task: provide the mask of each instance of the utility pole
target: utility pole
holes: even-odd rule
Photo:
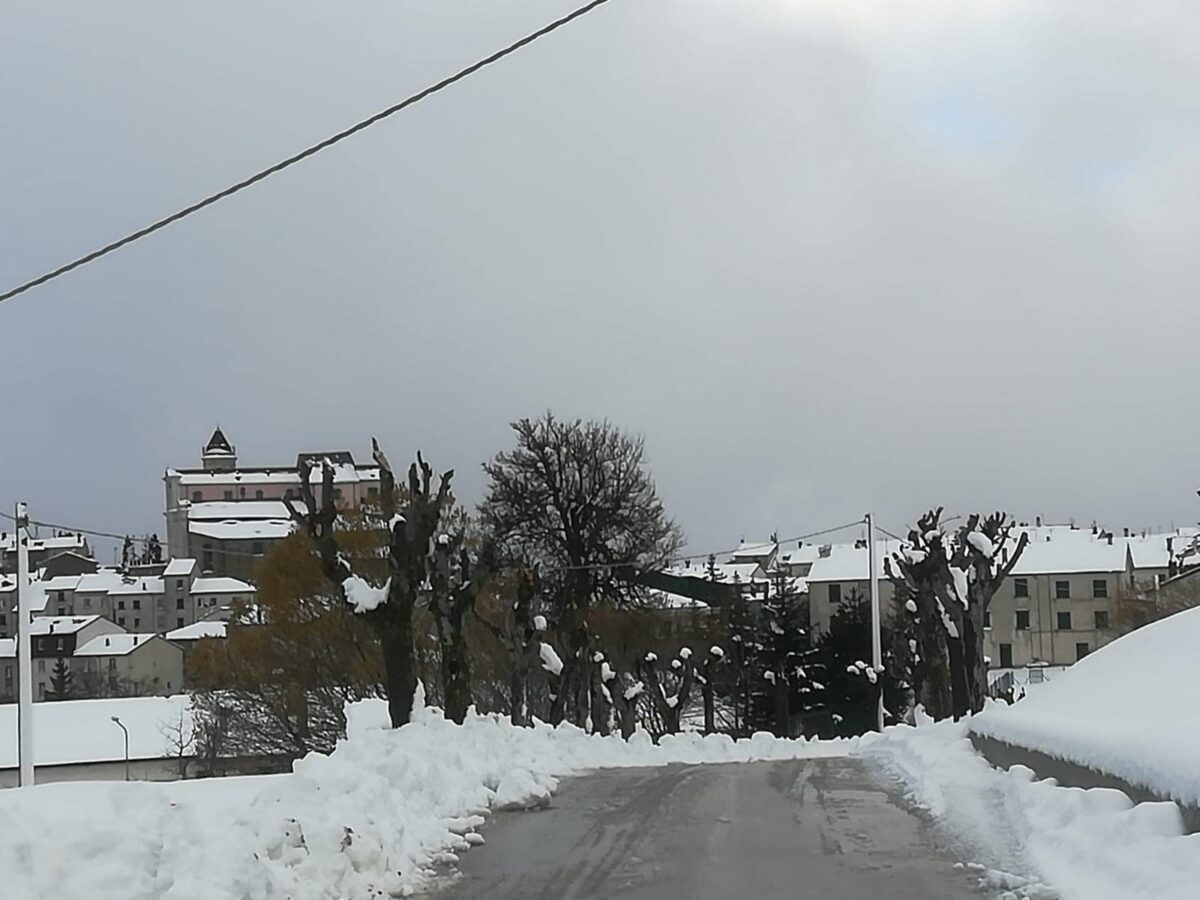
[[[28,512],[26,502],[17,502],[15,512],[16,524],[15,537],[17,553],[17,579],[16,584],[18,624],[17,635],[18,684],[19,784],[23,786],[33,786],[35,777],[34,764],[33,703],[32,667],[31,604],[29,570],[29,557]]]
[[[881,616],[878,574],[876,537],[873,514],[868,512],[865,517],[867,535],[872,637],[872,663],[879,686],[879,694],[876,715],[878,731],[882,731],[884,726],[884,712],[882,682],[882,661]]]

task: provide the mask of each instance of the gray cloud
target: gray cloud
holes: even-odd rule
[[[162,468],[190,462],[218,419],[251,462],[278,462],[303,447],[350,446],[361,454],[375,432],[398,458],[422,446],[439,465],[455,465],[468,498],[482,489],[477,463],[508,443],[507,421],[551,407],[563,415],[606,416],[645,435],[660,486],[697,550],[777,529],[788,534],[838,523],[872,508],[894,529],[933,503],[1142,526],[1195,520],[1196,386],[1196,152],[1200,138],[1194,25],[1183,4],[1035,3],[875,3],[619,1],[502,65],[227,203],[0,309],[6,404],[0,439],[0,500],[24,496],[45,514],[128,531],[159,527]],[[12,284],[183,204],[406,94],[569,8],[563,1],[155,5],[124,4],[19,5],[0,39],[5,125],[0,151],[0,281]]]

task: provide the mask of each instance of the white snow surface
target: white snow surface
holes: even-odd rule
[[[420,709],[409,726],[390,730],[384,702],[369,701],[350,707],[349,736],[331,755],[311,754],[295,764],[293,774],[165,783],[62,783],[0,792],[0,863],[6,900],[249,900],[406,896],[432,877],[432,866],[483,841],[476,831],[490,809],[536,807],[547,803],[559,776],[597,768],[843,755],[854,741],[786,741],[762,734],[743,740],[689,733],[663,739],[657,746],[641,731],[627,743],[618,737],[589,736],[574,726],[515,728],[504,717],[471,715],[462,727],[447,721],[434,709]]]
[[[1196,765],[1200,741],[1200,716],[1195,705],[1195,689],[1200,680],[1200,608],[1176,614],[1130,633],[1092,653],[1011,707],[993,703],[972,721],[972,731],[1101,771],[1188,805],[1200,805],[1200,766]]]
[[[564,665],[560,657],[551,645],[542,641],[539,646],[539,653],[543,669],[553,675],[560,676],[562,673]]]
[[[1039,781],[1030,770],[1018,765],[1007,771],[995,769],[974,752],[966,736],[969,721],[929,723],[927,718],[920,727],[897,726],[886,729],[882,736],[862,739],[862,751],[902,776],[912,801],[933,815],[937,831],[950,850],[979,873],[982,886],[1003,900],[1191,900],[1200,881],[1200,834],[1185,835],[1179,809],[1173,802],[1133,804],[1125,794],[1111,789],[1063,788],[1051,779]]]
[[[982,555],[989,559],[993,558],[995,553],[995,549],[993,541],[986,535],[982,532],[977,530],[972,530],[966,536],[968,543]]]
[[[351,575],[343,582],[343,586],[347,601],[352,607],[356,613],[364,613],[373,610],[386,603],[390,587],[390,578],[380,587],[373,586],[357,575]]]

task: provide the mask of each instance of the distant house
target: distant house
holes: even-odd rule
[[[105,634],[94,638],[76,649],[71,661],[72,672],[88,692],[100,696],[130,693],[137,695],[168,695],[182,690],[184,657],[182,648],[155,634]]]
[[[252,584],[230,577],[201,577],[195,559],[177,559],[153,567],[159,574],[130,575],[112,567],[100,567],[82,574],[59,574],[49,578],[44,570],[41,578],[31,581],[31,608],[35,616],[103,616],[127,631],[162,634],[202,620],[228,618],[237,604],[252,605],[257,594]],[[0,575],[0,636],[12,636],[16,626],[15,607],[15,577]]]
[[[29,560],[31,571],[42,568],[50,558],[65,552],[71,552],[88,559],[93,555],[85,536],[73,534],[63,534],[49,537],[33,537],[29,543]],[[16,571],[16,549],[15,532],[0,532],[0,573],[11,573]]]
[[[32,645],[33,695],[36,702],[53,698],[55,669],[61,661],[71,676],[72,697],[167,694],[178,692],[183,688],[183,649],[154,634],[130,634],[118,625],[100,616],[34,617],[32,624]],[[15,638],[0,639],[0,699],[15,699],[18,682]]]
[[[214,621],[201,621],[169,632],[165,635],[166,639],[182,649],[184,662],[185,678],[187,663],[199,642],[208,639],[225,639],[227,632],[227,622],[216,620]]]

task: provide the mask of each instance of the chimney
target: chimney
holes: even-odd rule
[[[1035,525],[1040,528],[1042,524],[1042,521],[1041,516],[1037,516],[1035,520]]]
[[[819,547],[818,553],[820,558],[826,558],[830,557],[831,553],[832,547],[831,545],[823,545]]]
[[[864,539],[857,539],[855,542],[855,549],[867,549],[867,541]]]
[[[1111,533],[1107,533],[1107,542],[1109,546],[1113,546],[1114,535]]]
[[[1126,538],[1130,537],[1130,530],[1128,527],[1124,528],[1124,537]]]
[[[111,638],[106,637],[105,640],[105,645],[106,647],[111,646],[110,639]]]

